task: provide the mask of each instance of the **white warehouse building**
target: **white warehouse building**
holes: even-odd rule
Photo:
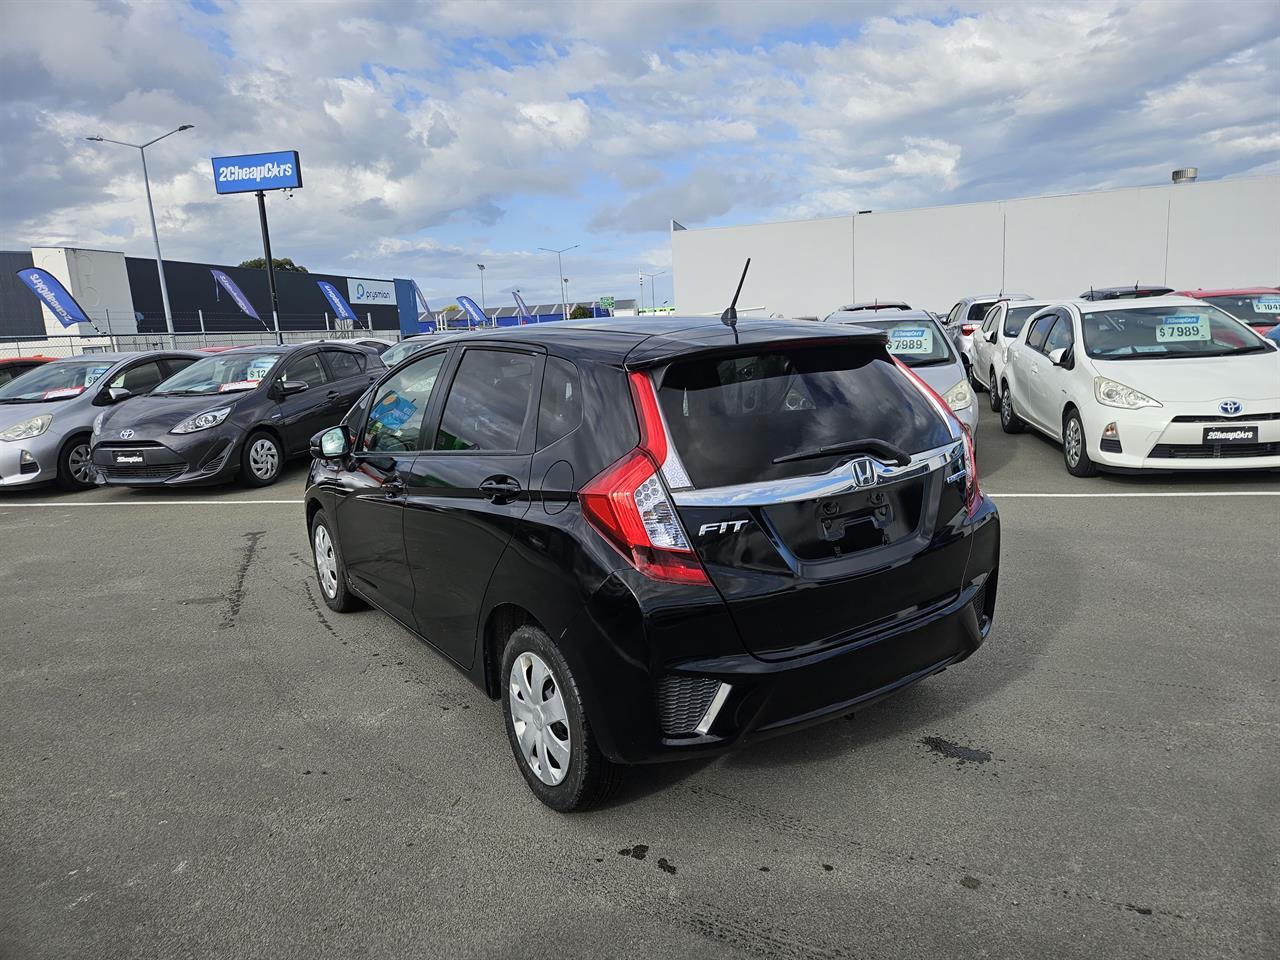
[[[753,260],[739,302],[745,315],[774,313],[791,317],[823,317],[839,306],[856,301],[897,300],[942,313],[963,296],[1004,291],[1042,298],[1071,298],[1090,288],[1133,283],[1164,284],[1180,290],[1280,285],[1280,176],[1261,176],[891,211],[860,213],[819,219],[688,230],[673,222],[671,235],[674,303],[678,313],[716,314],[728,304],[747,256]]]

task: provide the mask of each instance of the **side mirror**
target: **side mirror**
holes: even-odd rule
[[[309,389],[309,385],[303,381],[284,380],[279,382],[280,395],[283,397],[294,395]]]
[[[132,396],[132,392],[124,388],[110,388],[107,392],[108,403],[118,403]]]
[[[1068,358],[1069,348],[1057,348],[1048,354],[1049,359],[1054,366],[1065,367],[1069,366]]]
[[[334,427],[316,434],[310,439],[310,455],[315,459],[334,459],[346,456],[350,451],[350,445],[346,434],[346,430],[342,427]]]
[[[998,334],[998,330],[992,329],[986,336],[987,342],[991,344],[995,344],[997,340]]]

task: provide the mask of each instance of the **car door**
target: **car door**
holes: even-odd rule
[[[529,508],[530,469],[544,356],[523,347],[459,346],[431,450],[418,455],[406,479],[405,545],[414,584],[414,612],[418,629],[432,644],[465,668],[473,664],[480,609],[487,584],[518,524]]]
[[[339,393],[331,388],[329,376],[316,349],[288,356],[272,388],[280,416],[278,421],[282,426],[289,455],[298,454],[308,449],[310,436],[336,423],[341,418],[332,416],[333,405]],[[286,381],[306,383],[307,389],[288,396],[281,396],[280,386]]]
[[[1051,312],[1029,321],[1024,330],[1025,335],[1019,338],[1010,345],[1008,362],[1004,376],[1009,385],[1015,410],[1026,419],[1034,421],[1033,400],[1033,384],[1038,372],[1037,359],[1039,355],[1036,348],[1042,344],[1050,326],[1057,317]]]
[[[327,392],[336,394],[333,402],[333,409],[336,414],[333,421],[336,425],[370,384],[378,380],[378,375],[385,372],[385,368],[379,366],[372,370],[368,355],[357,351],[338,348],[325,348],[320,352],[332,382]]]
[[[406,482],[414,459],[431,443],[432,403],[448,351],[441,350],[422,356],[375,388],[369,399],[369,408],[361,423],[348,421],[349,433],[355,437],[347,467],[341,475],[342,494],[335,510],[344,564],[356,590],[411,628],[416,628],[413,610],[414,582],[406,556],[404,522]]]
[[[1069,373],[1068,369],[1053,363],[1051,356],[1056,350],[1064,350],[1064,357],[1069,358],[1074,342],[1073,323],[1068,311],[1058,309],[1057,316],[1039,352],[1040,373],[1035,384],[1038,394],[1034,401],[1040,422],[1056,437],[1060,437],[1061,431],[1062,410],[1067,396]]]
[[[993,365],[992,355],[996,348],[988,339],[998,330],[1003,318],[1006,304],[1002,302],[994,305],[988,310],[979,333],[972,338],[971,359],[978,380],[990,387],[988,374]]]
[[[1027,347],[1023,354],[1023,369],[1028,374],[1024,379],[1024,392],[1018,397],[1019,409],[1025,418],[1042,429],[1049,429],[1049,421],[1046,417],[1045,382],[1051,365],[1045,353],[1045,344],[1051,331],[1060,318],[1056,312],[1052,311],[1038,318],[1028,334]]]

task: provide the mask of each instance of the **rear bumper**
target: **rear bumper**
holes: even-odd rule
[[[631,681],[621,690],[594,690],[587,707],[605,754],[619,763],[645,763],[721,752],[735,745],[797,729],[860,709],[969,657],[982,644],[992,625],[998,580],[999,520],[989,500],[973,529],[965,587],[944,602],[911,619],[845,645],[793,659],[767,661],[743,652],[678,660],[641,675],[633,659]],[[614,646],[602,637],[598,651]]]

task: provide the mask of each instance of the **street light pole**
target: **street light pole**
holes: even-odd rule
[[[484,264],[478,263],[476,265],[480,274],[481,296],[481,305],[482,311],[487,319],[487,312],[485,298],[484,272],[486,268]]]
[[[175,333],[158,233],[149,181],[145,153],[145,149],[175,133],[191,129],[194,124],[184,124],[143,144],[129,143],[99,136],[85,137],[87,141],[113,143],[139,149],[144,177],[144,185],[150,223],[152,231],[162,301],[166,324],[171,346],[176,346]]]
[[[567,299],[566,288],[567,282],[564,276],[562,262],[562,254],[578,247],[581,244],[575,244],[571,246],[557,250],[555,249],[539,247],[538,249],[545,252],[557,254],[558,278],[562,301],[562,318],[568,320]]]
[[[664,270],[648,274],[641,272],[642,284],[642,300],[643,298],[643,278],[648,277],[650,281],[650,298],[655,312],[657,307],[656,300],[656,285],[653,281],[658,276],[663,275],[667,272]]]

